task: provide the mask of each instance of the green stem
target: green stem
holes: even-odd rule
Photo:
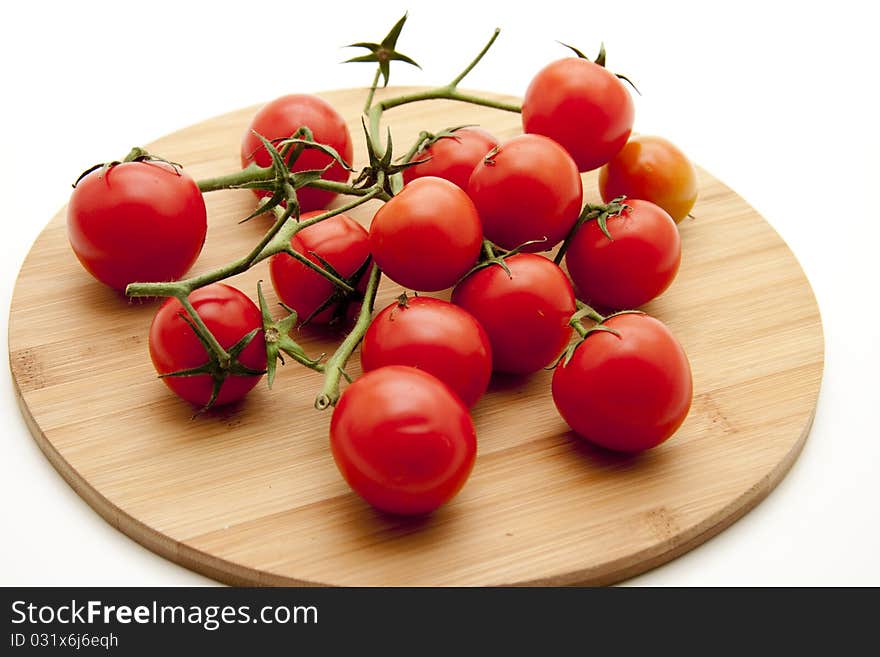
[[[455,87],[449,85],[399,96],[381,101],[372,108],[371,112],[377,108],[381,108],[381,111],[387,110],[407,104],[424,100],[441,99],[453,100],[518,113],[523,110],[520,105],[459,92]]]
[[[380,103],[372,107],[367,113],[369,134],[378,155],[381,159],[383,149],[380,132],[379,133],[380,128],[381,118],[383,110],[380,101]]]
[[[374,263],[371,268],[361,308],[354,327],[330,358],[324,363],[324,383],[321,393],[316,397],[315,406],[318,410],[324,410],[338,401],[340,394],[339,387],[342,374],[350,356],[361,341],[371,321],[373,307],[381,276],[379,269]]]
[[[292,215],[292,211],[287,210],[264,235],[256,246],[246,255],[216,269],[184,280],[166,283],[132,283],[126,289],[126,295],[132,297],[155,296],[175,296],[179,298],[185,298],[194,290],[246,271],[252,265],[271,254],[261,256],[270,242],[276,237],[284,225],[288,223]]]
[[[308,220],[298,222],[287,222],[264,248],[254,259],[252,264],[259,262],[277,253],[289,250],[291,238],[298,232],[315,224],[337,215],[342,214],[367,202],[373,198],[386,196],[378,184],[370,188],[366,188],[366,193],[338,207],[326,211]]]
[[[580,223],[576,223],[572,230],[567,234],[562,244],[556,254],[553,261],[555,265],[560,265],[568,249],[576,231],[580,227]]]
[[[496,256],[492,242],[488,240],[484,239],[482,243],[482,249],[485,256],[487,260],[493,260]]]
[[[408,151],[401,159],[401,163],[410,163],[414,157],[421,149],[422,143],[432,135],[426,131],[422,131]],[[395,195],[401,191],[404,185],[404,180],[403,173],[401,172],[392,175],[390,179],[391,189]]]
[[[564,239],[562,244],[553,260],[556,265],[560,265],[574,237],[581,227],[587,221],[597,218],[605,206],[598,206],[587,203],[583,208],[576,221]]]
[[[391,198],[380,189],[374,191],[371,187],[361,188],[357,188],[349,184],[326,180],[323,179],[310,182],[305,186],[317,189],[334,192],[341,195],[364,197],[368,196],[371,198],[376,197],[386,201]]]
[[[377,67],[366,101],[363,112],[368,113],[372,104],[374,97],[378,84],[381,72],[381,68]]]
[[[455,88],[470,72],[480,61],[486,54],[500,34],[500,29],[496,28],[491,38],[476,57],[470,63],[449,85],[450,88]]]
[[[386,196],[382,190],[378,182],[375,186],[366,188],[358,191],[365,192],[356,198],[338,207],[327,211],[308,220],[302,221],[298,224],[300,230],[306,228],[338,214],[342,214],[359,206],[374,198],[379,198],[387,201]]]
[[[288,246],[284,251],[289,255],[328,280],[336,286],[350,293],[356,290],[345,281],[311,260],[291,247],[288,241]],[[282,209],[279,205],[271,209],[275,213],[277,220],[283,223],[289,215],[287,210]],[[296,232],[302,231],[302,226],[298,226]],[[323,217],[322,220],[334,215],[327,213],[328,217]],[[339,211],[334,214],[339,214],[343,211]]]
[[[492,36],[475,58],[447,85],[427,90],[385,99],[373,104],[376,79],[365,105],[365,112],[367,116],[369,133],[376,149],[381,158],[382,145],[380,131],[382,115],[384,111],[407,104],[426,100],[441,99],[452,100],[517,113],[522,111],[520,105],[459,92],[457,86],[483,58],[500,34],[500,30],[496,28]],[[396,194],[403,186],[402,174],[396,174],[390,179],[392,189]],[[418,149],[415,149],[409,157],[413,156]]]
[[[133,147],[123,160],[123,162],[134,162],[137,158],[147,156],[150,154],[147,151],[140,147]]]
[[[289,247],[285,252],[305,266],[311,269],[328,280],[335,286],[349,293],[355,292],[355,288],[342,279],[333,274],[294,249]]]
[[[202,336],[208,343],[217,356],[222,366],[228,365],[231,359],[230,355],[220,344],[201,318],[192,305],[187,296],[177,296],[178,300],[183,306],[193,323],[202,334]]]
[[[290,246],[290,239],[300,230],[331,217],[345,212],[364,203],[381,194],[381,189],[377,187],[367,188],[366,193],[337,208],[329,210],[306,221],[298,223],[292,218],[292,212],[286,209],[255,247],[246,255],[219,268],[191,278],[174,282],[148,283],[132,283],[126,289],[126,295],[133,297],[174,296],[179,298],[187,296],[194,290],[243,272],[255,264],[277,253],[288,250]]]
[[[421,131],[417,138],[405,155],[399,160],[403,163],[409,163],[421,149],[422,144],[432,135],[426,131]]]
[[[274,170],[270,167],[262,167],[252,162],[247,167],[229,174],[201,180],[198,181],[199,190],[203,193],[225,189],[237,188],[249,183],[258,182],[271,182],[275,178]]]
[[[576,305],[578,311],[571,318],[570,322],[573,327],[575,322],[580,326],[580,321],[583,317],[587,317],[597,323],[601,323],[606,318],[603,316],[590,306],[578,299],[575,299]]]
[[[252,162],[248,167],[227,175],[204,179],[197,182],[199,190],[203,193],[227,189],[236,189],[255,183],[266,183],[266,189],[270,188],[275,176],[273,167],[261,167]],[[371,192],[370,188],[360,189],[346,183],[321,179],[308,182],[307,187],[329,191],[339,194],[353,196],[363,196]]]

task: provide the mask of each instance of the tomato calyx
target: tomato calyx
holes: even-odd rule
[[[339,164],[344,169],[350,172],[354,171],[353,167],[343,158],[335,148],[327,144],[316,141],[312,132],[308,126],[302,126],[289,137],[270,141],[281,157],[291,167],[306,149],[310,149],[319,151],[332,158],[333,162],[319,171],[324,171],[335,163]],[[290,172],[294,175],[298,172]],[[297,173],[306,173],[302,171]]]
[[[99,177],[104,176],[110,169],[123,163],[134,162],[160,162],[169,165],[174,171],[176,175],[181,176],[182,165],[152,154],[140,147],[133,147],[126,157],[122,160],[114,160],[109,162],[96,164],[83,171],[72,184],[72,188],[76,188],[79,183],[87,176],[96,170],[100,170]]]
[[[629,205],[625,204],[626,196],[620,196],[605,204],[585,204],[577,220],[563,242],[554,259],[554,263],[559,265],[563,259],[574,236],[583,224],[589,221],[595,220],[601,231],[610,241],[615,241],[607,227],[607,222],[610,218],[621,215],[623,212],[632,209]]]
[[[637,310],[624,310],[615,312],[606,316],[602,315],[590,306],[579,300],[576,300],[577,310],[570,319],[569,324],[580,337],[570,344],[559,360],[549,369],[553,369],[561,363],[564,366],[568,364],[577,349],[590,335],[601,332],[610,333],[619,339],[621,336],[619,332],[605,324],[610,318],[625,314],[646,314]],[[594,321],[594,325],[588,328],[584,326],[582,321],[585,317]]]
[[[529,246],[536,243],[543,243],[545,238],[537,240],[530,240],[523,243],[510,250],[506,250],[487,239],[483,239],[481,260],[465,274],[460,280],[464,280],[472,274],[480,270],[493,265],[500,266],[511,279],[513,278],[512,273],[504,260],[518,254],[524,249]]]
[[[239,361],[239,357],[244,350],[259,333],[260,329],[254,329],[244,336],[229,349],[223,349],[201,320],[196,321],[187,313],[195,312],[187,300],[181,300],[187,312],[179,312],[180,318],[187,323],[206,350],[208,357],[207,362],[200,366],[185,369],[159,375],[159,378],[176,377],[186,377],[208,375],[212,380],[212,390],[209,400],[203,407],[199,409],[199,413],[204,412],[212,408],[226,379],[231,376],[260,376],[267,372],[248,367]]]
[[[417,150],[423,150],[428,148],[437,142],[443,139],[453,139],[460,142],[462,138],[455,133],[465,128],[476,127],[478,124],[464,124],[453,127],[442,129],[436,133],[424,132],[420,133],[420,138],[417,144]]]
[[[281,302],[278,303],[288,314],[283,318],[276,320],[272,315],[262,290],[262,281],[259,281],[257,287],[259,304],[263,323],[264,339],[266,344],[267,364],[266,372],[269,389],[273,385],[278,361],[285,365],[283,354],[286,354],[297,362],[309,368],[319,372],[323,371],[322,360],[326,354],[321,354],[316,359],[309,358],[304,349],[289,335],[296,325],[298,317],[296,311]]]
[[[603,42],[600,43],[600,50],[595,60],[591,60],[579,49],[571,45],[558,41],[561,45],[573,51],[578,58],[590,61],[603,68],[607,69],[606,64],[606,50]],[[626,82],[641,96],[642,94],[633,82],[626,76],[622,74],[611,72],[617,78]]]
[[[272,174],[272,179],[251,181],[228,187],[238,189],[260,189],[272,191],[272,195],[253,212],[238,223],[244,223],[273,209],[282,205],[293,210],[289,214],[299,220],[300,206],[296,191],[321,179],[323,174],[337,163],[348,171],[353,171],[352,167],[344,160],[334,148],[313,140],[311,131],[306,127],[301,127],[289,138],[271,141],[258,133],[253,133],[259,140],[270,156],[272,163],[270,167]],[[316,149],[331,157],[331,162],[323,168],[298,171],[290,171],[291,168],[305,149]]]
[[[442,129],[436,133],[432,133],[427,131],[421,131],[408,152],[396,159],[405,168],[412,167],[430,162],[433,157],[425,152],[436,143],[444,139],[452,139],[460,143],[462,138],[454,133],[465,128],[477,127],[477,124],[464,124],[458,126]],[[413,159],[416,155],[420,156],[418,160]]]
[[[362,118],[362,124],[365,134],[369,165],[365,166],[352,183],[354,188],[359,189],[379,188],[389,197],[393,196],[396,192],[392,185],[392,177],[410,167],[423,163],[424,161],[410,161],[406,158],[398,163],[394,163],[392,151],[393,147],[391,132],[389,127],[386,134],[386,147],[380,155],[365,122]],[[414,150],[409,151],[414,154]]]
[[[484,164],[487,166],[495,166],[495,157],[501,150],[501,145],[499,145],[494,147],[489,151],[486,154],[483,159]]]
[[[320,261],[320,267],[337,279],[345,283],[345,288],[334,282],[334,292],[302,321],[300,326],[306,326],[318,315],[332,306],[334,310],[328,325],[334,325],[344,321],[347,316],[347,310],[352,303],[362,301],[365,296],[357,289],[360,282],[366,274],[372,263],[372,256],[368,257],[356,271],[348,278],[343,277],[330,263],[313,250],[308,253]]]
[[[400,61],[421,68],[421,66],[411,58],[397,50],[397,41],[409,14],[405,14],[395,24],[380,43],[368,42],[359,42],[350,44],[345,47],[362,48],[368,49],[369,53],[349,59],[342,63],[350,63],[373,62],[378,64],[377,79],[380,73],[383,78],[383,86],[388,87],[391,61]]]

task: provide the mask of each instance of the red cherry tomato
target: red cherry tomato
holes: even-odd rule
[[[149,338],[150,354],[157,373],[164,374],[199,367],[210,361],[208,352],[184,317],[187,313],[177,299],[169,298],[159,309],[150,327]],[[217,283],[196,290],[187,297],[199,316],[224,349],[229,349],[254,329],[262,327],[261,314],[256,305],[242,292],[228,285]],[[196,405],[204,406],[210,401],[213,385],[210,375],[200,375],[184,377],[163,377],[164,383],[181,398]],[[240,400],[257,384],[261,376],[231,376],[225,378],[214,405],[220,405]],[[241,352],[238,361],[250,369],[261,371],[266,368],[266,353],[263,335],[261,330]]]
[[[575,310],[575,300],[571,285],[562,270],[544,256],[521,253],[505,259],[510,275],[499,265],[490,265],[471,274],[453,290],[452,301],[470,312],[485,328],[491,344],[494,370],[511,373],[530,373],[545,367],[557,357],[569,341],[571,329],[568,323]]]
[[[323,267],[322,259],[331,265],[339,276],[346,280],[362,269],[369,257],[369,235],[361,225],[346,215],[340,214],[304,228],[293,236],[291,243],[292,248],[316,264]],[[328,323],[344,310],[338,302],[311,316],[337,292],[333,283],[286,253],[278,253],[270,259],[270,271],[273,285],[281,301],[295,310],[301,323],[311,317],[310,323]],[[301,214],[301,222],[319,215],[321,211]],[[363,292],[367,282],[367,275],[362,275],[357,287]],[[354,303],[349,310],[357,312]]]
[[[486,130],[476,127],[466,127],[455,131],[451,136],[442,137],[425,149],[421,150],[413,157],[413,161],[428,160],[423,163],[404,170],[404,179],[407,183],[419,177],[432,176],[443,178],[466,190],[471,173],[476,166],[489,151],[498,145],[498,140]]]
[[[668,140],[654,136],[637,135],[632,137],[619,153],[599,171],[599,189],[605,203],[619,196],[626,196],[651,201],[667,211],[675,222],[679,222],[689,214],[695,204],[698,192],[696,170],[684,153]]]
[[[593,170],[611,159],[624,145],[631,132],[634,119],[634,106],[631,96],[620,80],[606,69],[586,59],[570,57],[553,62],[540,71],[532,80],[526,92],[522,107],[523,128],[525,132],[545,135],[559,142],[573,157],[580,171]]]
[[[467,190],[478,211],[486,238],[506,249],[513,249],[527,242],[537,240],[541,242],[525,246],[524,251],[548,250],[563,239],[574,224],[580,212],[582,200],[582,183],[575,164],[563,148],[550,139],[537,135],[520,135],[509,140],[481,160],[472,173]]]
[[[445,301],[429,297],[411,297],[402,302],[396,301],[380,312],[373,320],[364,337],[361,349],[361,364],[365,372],[389,365],[406,365],[415,367],[437,377],[457,393],[467,406],[471,406],[486,392],[492,369],[491,347],[485,331],[473,316],[462,308]]]
[[[436,291],[451,287],[475,264],[481,248],[482,238],[480,220],[472,202],[465,192],[449,181],[434,177],[424,177],[412,181],[375,213],[370,228],[370,246],[377,265],[391,279],[406,288],[421,291]]]
[[[557,366],[552,381],[552,395],[557,408],[565,421],[581,437],[608,449],[626,452],[637,452],[654,447],[669,438],[681,425],[688,413],[693,393],[690,365],[684,350],[666,326],[652,317],[641,314],[620,314],[609,319],[603,324],[619,333],[619,337],[605,331],[592,333],[576,348],[570,362]]]
[[[619,214],[608,218],[606,227],[613,240],[609,240],[595,220],[588,221],[579,228],[571,241],[565,257],[567,268],[580,298],[591,304],[613,309],[634,309],[648,302],[666,290],[675,278],[681,260],[681,246],[679,232],[671,217],[661,208],[648,201],[627,198],[625,203],[628,207]]]
[[[67,211],[67,226],[70,245],[82,265],[98,280],[114,289],[123,290],[131,282],[172,281],[184,275],[196,260],[203,246],[207,228],[205,203],[196,183],[188,174],[162,162],[152,161],[134,161],[117,164],[105,170],[93,171],[78,182],[71,196]]]
[[[254,131],[271,141],[291,137],[300,127],[307,127],[312,131],[314,141],[330,146],[335,149],[345,162],[352,164],[352,143],[348,128],[343,118],[329,103],[318,97],[304,94],[294,94],[277,98],[264,106],[256,113],[243,138],[241,148],[241,161],[244,168],[254,161],[261,167],[271,166],[271,158]],[[325,208],[336,195],[332,192],[305,187],[296,191],[302,212]],[[333,162],[332,157],[314,149],[305,149],[291,169],[297,171],[322,169]],[[350,173],[336,162],[321,176],[330,181],[345,182]],[[269,192],[255,190],[258,196],[266,196]]]
[[[352,489],[370,504],[385,512],[409,515],[429,513],[451,499],[463,486],[472,468],[476,453],[476,438],[473,424],[464,403],[443,383],[429,374],[411,367],[388,366],[364,374],[344,391],[333,413],[330,428],[330,445],[338,468]]]

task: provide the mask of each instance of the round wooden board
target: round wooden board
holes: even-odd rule
[[[175,398],[155,376],[148,354],[147,333],[157,303],[130,304],[89,277],[73,257],[66,239],[64,209],[53,218],[30,251],[16,283],[9,324],[10,364],[24,414],[41,449],[74,489],[111,524],[162,556],[226,583],[263,585],[545,585],[613,583],[669,560],[715,535],[763,499],[791,467],[805,441],[815,409],[823,367],[823,340],[820,313],[802,270],[781,238],[743,199],[702,170],[695,217],[682,222],[683,262],[672,289],[644,309],[666,322],[690,354],[696,393],[689,417],[675,436],[661,447],[637,457],[623,457],[592,448],[569,432],[553,407],[546,370],[528,378],[499,378],[473,411],[480,445],[473,475],[458,497],[430,517],[413,520],[380,515],[351,492],[336,470],[326,442],[330,413],[312,409],[321,376],[292,364],[282,368],[272,391],[261,385],[241,404],[192,418],[194,408]],[[256,108],[247,108],[192,126],[149,145],[149,150],[183,164],[196,179],[236,170],[240,138]],[[267,226],[259,220],[237,224],[255,205],[250,191],[229,191],[207,195],[210,226],[205,250],[193,273],[204,271],[245,253]],[[444,101],[432,101],[395,109],[385,115],[401,148],[421,131],[477,122],[504,138],[519,132],[519,115]],[[358,89],[322,94],[348,118],[357,154],[364,154],[359,114],[365,91]],[[232,281],[255,298],[257,280],[269,278],[265,262]],[[307,331],[301,337],[310,354],[331,351],[336,339]],[[388,304],[401,290],[385,280],[376,307]],[[597,201],[595,173],[584,176],[587,200]],[[367,205],[352,213],[367,225],[376,205]],[[356,355],[350,372],[360,373]]]

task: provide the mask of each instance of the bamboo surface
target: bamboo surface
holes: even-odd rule
[[[780,237],[741,197],[700,169],[700,195],[693,215],[682,223],[683,265],[671,289],[643,309],[667,323],[689,353],[696,395],[687,422],[667,444],[638,457],[622,457],[591,447],[571,434],[553,407],[546,370],[526,378],[498,377],[473,411],[478,437],[478,457],[472,476],[457,498],[427,518],[406,520],[377,513],[347,488],[330,455],[327,435],[330,413],[312,409],[321,376],[292,363],[280,369],[272,391],[262,383],[242,403],[192,418],[194,408],[174,397],[156,377],[148,356],[147,333],[157,302],[131,303],[88,277],[69,250],[63,208],[40,235],[24,263],[15,287],[9,326],[10,364],[22,411],[40,448],[75,490],[112,525],[162,556],[226,583],[265,585],[540,585],[613,583],[669,560],[713,536],[748,511],[771,491],[797,458],[813,419],[823,369],[823,340],[820,313],[801,267]],[[234,171],[239,165],[239,142],[255,108],[246,108],[179,131],[147,146],[150,151],[184,165],[196,179]],[[192,273],[203,272],[246,252],[268,225],[258,219],[239,226],[256,202],[248,190],[208,193],[209,230],[206,246]],[[401,150],[422,130],[478,123],[503,138],[519,133],[519,115],[445,101],[431,101],[390,110],[385,117]],[[361,166],[364,152],[360,115],[364,89],[322,93],[348,120]],[[310,355],[332,350],[339,337],[306,330],[299,337]],[[255,299],[257,280],[269,280],[266,262],[230,281]],[[386,279],[380,290],[377,311],[402,291]],[[379,203],[374,201],[350,213],[366,225]],[[599,201],[595,174],[585,175],[586,200]],[[349,371],[360,372],[356,353]]]

